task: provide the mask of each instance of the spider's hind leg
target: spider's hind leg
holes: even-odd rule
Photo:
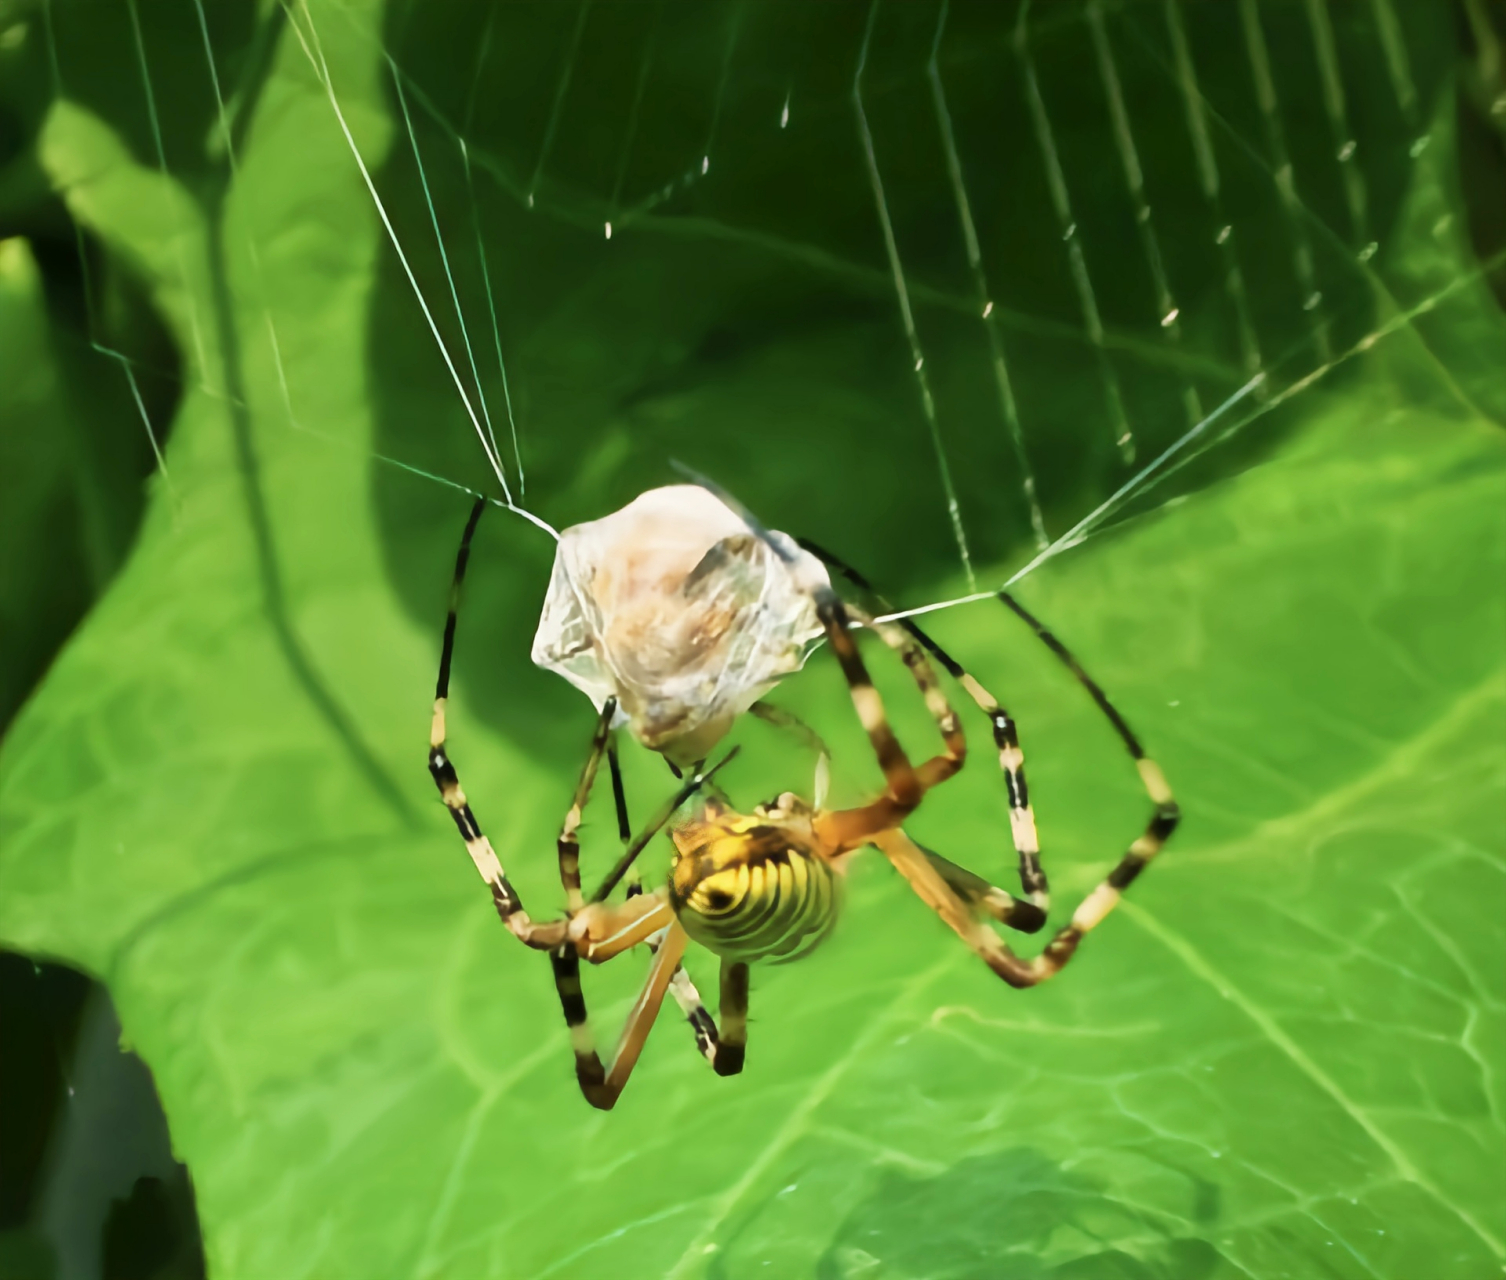
[[[956,896],[976,913],[987,916],[1010,928],[1023,933],[1032,934],[1040,931],[1046,923],[1046,913],[1035,903],[1018,898],[965,868],[924,847],[917,845]]]
[[[694,984],[682,966],[676,972],[669,988],[695,1033],[698,1048],[719,1077],[741,1074],[745,1059],[749,989],[749,968],[747,964],[723,960],[721,965],[719,1014],[723,1022],[719,1030],[716,1021],[706,1009]]]
[[[1160,767],[1148,756],[1134,733],[1103,691],[1060,640],[1008,593],[1000,590],[999,597],[1069,669],[1114,728],[1135,763],[1142,784],[1153,807],[1145,827],[1113,869],[1075,909],[1069,923],[1055,934],[1042,954],[1029,962],[1019,958],[990,930],[966,918],[971,873],[948,874],[943,860],[920,849],[900,830],[881,833],[873,839],[916,890],[1005,981],[1017,987],[1033,986],[1054,976],[1071,960],[1084,936],[1099,925],[1117,905],[1125,891],[1170,839],[1180,821],[1180,811]]]

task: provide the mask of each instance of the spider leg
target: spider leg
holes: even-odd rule
[[[926,789],[888,721],[881,698],[870,677],[850,629],[846,607],[828,586],[815,591],[818,618],[824,624],[828,641],[847,681],[852,702],[876,755],[886,783],[885,794],[866,806],[823,813],[817,820],[817,834],[822,844],[836,855],[867,842],[871,832],[898,826],[917,808]]]
[[[1061,956],[1060,964],[1070,957],[1082,935],[1098,924],[1117,903],[1121,895],[1172,836],[1180,821],[1180,809],[1160,766],[1146,754],[1140,741],[1104,692],[1061,641],[1007,591],[1001,590],[998,598],[1021,619],[1073,674],[1117,733],[1134,762],[1142,784],[1154,808],[1143,831],[1113,870],[1075,910],[1071,923],[1054,938],[1042,960],[1055,953]]]
[[[528,946],[548,950],[561,944],[565,934],[565,921],[535,922],[528,915],[470,807],[453,763],[446,751],[446,708],[458,608],[472,537],[487,500],[479,497],[465,526],[452,583],[435,698],[428,761],[429,769],[482,880],[488,885],[498,917],[517,938]]]
[[[641,943],[657,950],[660,936],[675,919],[665,891],[661,889],[653,893],[639,894],[621,904],[588,903],[579,911],[571,915],[567,928],[567,938],[578,955],[592,964],[601,964]]]
[[[720,976],[720,1011],[722,1027],[719,1033],[716,1021],[705,1008],[698,991],[683,966],[677,970],[671,981],[670,990],[693,1029],[699,1050],[719,1077],[739,1074],[744,1067],[749,984],[748,964],[722,960]]]
[[[1081,939],[1111,911],[1128,886],[1164,846],[1179,824],[1180,811],[1161,768],[1147,756],[1141,743],[1104,692],[1061,641],[1007,591],[997,595],[1069,669],[1108,720],[1131,755],[1153,808],[1148,824],[1106,879],[1077,907],[1069,924],[1057,933],[1043,955],[1027,965],[1003,947],[1005,978],[1017,985],[1031,985],[1055,974],[1070,958]],[[1009,796],[1012,835],[1020,860],[1021,883],[1031,903],[1044,911],[1049,904],[1047,880],[1040,865],[1038,838],[1025,780],[1023,758],[1014,721],[985,688],[910,619],[898,619],[899,626],[948,670],[991,721]],[[1011,921],[998,914],[1010,896],[936,855],[921,851],[950,896],[1017,928],[1028,928],[1016,907],[1010,909]],[[800,545],[853,582],[888,610],[892,609],[861,574],[812,544],[802,541]],[[878,845],[888,853],[901,842],[914,844],[896,832]],[[919,872],[928,902],[936,892],[935,879]],[[880,624],[880,634],[896,646],[883,629],[895,624]],[[871,625],[856,609],[853,615]],[[906,872],[919,893],[919,883]],[[945,916],[955,915],[950,904]],[[913,857],[905,865],[915,867]]]
[[[866,806],[821,814],[816,820],[817,834],[834,857],[868,842],[874,832],[898,827],[918,805],[926,792],[955,775],[966,763],[967,745],[958,718],[942,691],[924,650],[900,628],[876,622],[860,609],[846,607],[828,587],[817,591],[818,615],[826,626],[828,639],[849,684],[852,699],[886,776],[886,794]],[[878,692],[873,686],[850,629],[849,617],[878,632],[887,644],[898,652],[920,691],[942,737],[944,750],[915,769],[894,735]]]
[[[572,1041],[578,1081],[583,1094],[591,1106],[610,1111],[627,1084],[667,993],[674,991],[677,977],[685,975],[680,965],[689,938],[672,914],[656,949],[645,983],[629,1014],[608,1067],[603,1065],[590,1024],[580,978],[580,953],[568,943],[550,953],[559,998]],[[723,962],[721,982],[724,1029],[720,1037],[709,1015],[695,1028],[704,1053],[719,1076],[739,1074],[744,1062],[748,992],[748,966]],[[650,895],[639,895],[638,902],[650,900]],[[646,913],[639,924],[654,918]],[[600,908],[594,903],[586,911]]]
[[[697,988],[682,965],[671,978],[670,991],[692,1028],[698,1049],[719,1076],[739,1075],[744,1065],[749,978],[747,965],[723,960],[720,978],[720,1013],[724,1023],[719,1033],[716,1021],[706,1009]]]
[[[632,841],[632,831],[618,750],[617,738],[614,732],[608,737],[607,748],[608,761],[620,842],[626,847]],[[632,897],[642,893],[641,873],[635,863],[627,875],[627,896]]]
[[[669,822],[676,810],[697,792],[711,784],[716,774],[738,754],[740,748],[734,746],[717,762],[708,768],[702,761],[671,798],[663,804],[645,828],[625,843],[624,852],[596,889],[590,899],[592,903],[603,903],[620,881],[631,872],[639,855],[657,833]]]
[[[602,1064],[588,1017],[580,979],[580,957],[572,945],[563,945],[550,953],[557,990],[574,1051],[577,1077],[583,1095],[592,1106],[608,1111],[614,1106],[632,1072],[683,955],[688,938],[677,922],[671,922],[651,963],[645,983],[630,1012],[608,1068]]]
[[[711,1062],[718,1075],[728,1076],[740,1073],[743,1068],[747,1035],[747,1019],[749,995],[749,966],[745,963],[736,963],[722,960],[720,977],[720,1011],[722,1018],[721,1038]]]
[[[805,580],[819,620],[846,679],[854,707],[874,749],[885,778],[886,795],[862,808],[823,814],[816,830],[830,857],[838,857],[866,842],[870,832],[898,826],[919,804],[926,790],[954,775],[965,761],[966,743],[956,717],[939,689],[923,650],[916,646],[902,645],[903,656],[940,728],[946,750],[916,771],[895,735],[851,633],[846,606],[822,574],[819,580]],[[788,565],[795,567],[795,556],[742,503],[711,480],[675,462],[676,469],[717,497]]]
[[[1069,669],[1111,724],[1135,762],[1143,785],[1155,809],[1145,831],[1126,856],[1116,874],[1122,873],[1126,879],[1118,888],[1124,888],[1168,840],[1180,822],[1180,811],[1162,770],[1145,752],[1137,737],[1101,688],[1085,671],[1075,657],[1059,639],[1008,592],[1001,590],[998,594],[1000,600],[1029,626],[1037,636]]]
[[[920,766],[918,770],[924,789],[928,790],[955,775],[964,765],[967,753],[967,743],[958,718],[942,690],[934,670],[923,648],[905,630],[890,623],[881,623],[861,609],[849,605],[849,616],[865,627],[876,632],[889,648],[898,654],[919,689],[943,739],[944,751]]]
[[[989,720],[1008,797],[1012,842],[1017,856],[1022,889],[1028,900],[1044,913],[1049,911],[1049,884],[1041,863],[1039,839],[1025,776],[1024,759],[1015,722],[1006,709],[945,650],[910,618],[896,619],[897,626],[925,649],[962,687]],[[826,550],[802,538],[799,545],[852,583],[886,614],[895,608],[861,573]]]
[[[948,875],[935,856],[928,855],[899,830],[876,834],[873,840],[917,890],[1003,979],[1015,986],[1032,986],[1053,976],[1070,960],[1084,936],[1102,922],[1118,903],[1126,889],[1161,850],[1179,823],[1180,811],[1160,767],[1147,756],[1137,737],[1100,687],[1081,666],[1064,644],[1007,592],[999,592],[1000,600],[1027,624],[1076,677],[1117,732],[1134,761],[1153,808],[1145,828],[1111,872],[1075,909],[1069,923],[1057,932],[1041,955],[1027,962],[1014,955],[993,932],[973,922],[971,928],[960,927],[956,909],[963,904],[949,880],[956,880],[966,898],[969,883]]]
[[[933,858],[911,840],[901,829],[876,833],[871,842],[884,853],[915,890],[996,974],[1014,988],[1032,987],[1056,975],[1072,959],[1083,937],[1104,920],[1121,898],[1122,892],[1155,852],[1148,835],[1139,839],[1116,867],[1076,908],[1069,924],[1057,931],[1041,955],[1028,961],[1016,955],[994,931],[978,920]]]
[[[594,1107],[611,1109],[626,1083],[666,993],[673,990],[695,1032],[698,1046],[719,1070],[722,1064],[715,1024],[700,1002],[699,994],[679,965],[688,939],[675,917],[665,890],[634,894],[619,906],[608,906],[605,901],[617,884],[631,872],[640,853],[687,799],[706,784],[737,753],[735,748],[709,769],[701,764],[635,837],[629,833],[625,795],[618,795],[619,832],[628,834],[622,855],[587,902],[581,898],[574,836],[601,756],[610,754],[610,721],[616,702],[607,699],[560,841],[562,875],[573,872],[574,901],[568,925],[568,938],[550,952],[556,985],[575,1053],[577,1077],[583,1094]],[[580,976],[581,957],[600,964],[642,942],[654,952],[645,986],[633,1008],[609,1068],[603,1067],[588,1020]]]
[[[719,1036],[715,1020],[705,1007],[699,992],[686,970],[680,964],[671,977],[669,991],[692,1030],[697,1048],[719,1074],[732,1074],[724,1067],[731,1059],[730,1048],[723,1048],[724,1038]],[[615,736],[608,739],[607,750],[620,840],[626,850],[631,844],[633,835]],[[635,861],[626,876],[629,903],[643,896],[641,877]],[[612,922],[587,918],[586,928],[589,935],[613,936]],[[597,944],[583,954],[589,961],[600,963],[621,949],[608,950],[603,944]],[[656,924],[653,932],[640,939],[656,954],[659,948],[662,925]],[[609,909],[593,903],[576,916],[577,921],[595,912],[605,912]],[[656,896],[663,904],[663,912],[670,911],[661,894]],[[724,992],[722,1009],[730,1007]],[[660,911],[655,908],[655,920]]]
[[[566,895],[568,912],[573,915],[584,905],[580,876],[578,832],[602,757],[607,754],[611,737],[611,723],[617,708],[616,697],[608,697],[599,714],[590,749],[557,842],[560,876]]]
[[[986,915],[1008,927],[1024,933],[1036,933],[1046,924],[1046,914],[1036,903],[1018,898],[925,846],[918,846],[954,893],[976,914]]]

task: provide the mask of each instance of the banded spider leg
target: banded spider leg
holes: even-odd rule
[[[1026,962],[978,919],[980,913],[1030,933],[1041,927],[1045,897],[1035,825],[1024,781],[1024,763],[1013,721],[980,683],[914,624],[881,623],[859,609],[827,604],[822,616],[889,784],[889,795],[872,806],[831,817],[842,820],[839,839],[849,848],[864,837],[884,853],[918,893],[993,971],[1013,987],[1030,987],[1055,975],[1070,960],[1084,936],[1102,922],[1140,872],[1159,853],[1178,825],[1180,812],[1164,775],[1104,692],[1061,641],[1008,592],[997,595],[1069,669],[1113,727],[1134,762],[1153,809],[1145,828],[1105,879],[1077,906],[1068,924],[1056,932],[1041,955]],[[971,872],[917,845],[900,827],[896,791],[905,792],[907,772],[925,789],[928,771],[958,752],[949,730],[955,719],[930,670],[926,650],[937,658],[992,721],[1009,792],[1012,836],[1019,856],[1022,884],[1033,900],[1024,904]],[[894,737],[847,625],[848,615],[875,631],[901,655],[919,685],[947,743],[948,752],[914,771]],[[866,579],[827,554],[805,543],[808,549],[872,594]],[[961,759],[940,774],[945,778],[961,767]]]
[[[446,747],[447,708],[459,604],[474,534],[487,500],[481,496],[474,505],[463,532],[450,593],[431,728],[429,759],[430,773],[503,922],[514,936],[531,948],[548,951],[563,1012],[571,1034],[582,1091],[593,1105],[610,1109],[627,1081],[667,990],[674,992],[695,1032],[698,1046],[720,1075],[741,1070],[745,1037],[748,981],[747,965],[724,965],[722,983],[724,1027],[721,1036],[679,961],[687,942],[662,891],[643,895],[634,870],[637,856],[674,813],[736,753],[728,753],[714,768],[698,768],[637,838],[632,838],[611,725],[618,705],[609,697],[598,716],[591,747],[557,841],[559,873],[567,904],[566,919],[540,922],[530,918],[477,820]],[[630,1013],[609,1068],[604,1067],[596,1051],[579,978],[580,957],[598,965],[642,942],[655,952],[645,984]],[[624,852],[589,903],[581,893],[579,827],[603,754],[608,756]],[[626,903],[609,907],[604,900],[623,876],[634,874]]]

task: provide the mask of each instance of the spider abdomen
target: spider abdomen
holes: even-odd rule
[[[767,848],[756,832],[747,833],[731,850],[713,848],[710,852],[680,857],[670,881],[670,900],[687,935],[718,955],[732,962],[788,962],[806,955],[824,940],[834,926],[841,902],[840,874],[824,861],[796,848]]]

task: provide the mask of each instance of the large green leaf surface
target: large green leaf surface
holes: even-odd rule
[[[178,1151],[193,1172],[212,1276],[1187,1277],[1484,1277],[1506,1260],[1501,1174],[1506,1104],[1506,749],[1506,437],[1450,366],[1448,343],[1499,343],[1499,317],[1432,209],[1449,207],[1439,134],[1397,224],[1408,239],[1383,320],[1431,295],[1430,330],[1396,322],[1333,375],[1288,393],[1254,420],[1267,454],[1050,562],[1020,587],[1114,696],[1163,762],[1188,815],[1183,832],[1057,983],[1023,995],[1001,987],[873,855],[853,872],[846,919],[831,944],[798,966],[756,974],[748,1071],[719,1081],[666,1013],[617,1111],[598,1115],[580,1101],[547,965],[500,929],[422,767],[443,594],[466,499],[429,488],[423,608],[405,599],[391,496],[371,457],[395,431],[373,391],[399,362],[384,228],[299,36],[317,36],[354,143],[374,169],[400,129],[380,48],[346,12],[314,6],[318,26],[283,26],[223,207],[134,152],[110,121],[74,102],[53,107],[38,147],[72,214],[143,277],[194,367],[138,550],[5,740],[0,788],[0,940],[81,965],[107,979],[128,1038],[154,1071]],[[500,510],[482,527],[476,589],[509,614],[499,645],[483,611],[463,621],[451,744],[479,816],[536,915],[555,909],[552,839],[567,802],[590,722],[585,702],[527,666],[525,648],[551,550],[543,534]],[[995,603],[939,613],[934,630],[1019,717],[1058,910],[1090,887],[1145,819],[1132,767],[1082,692]],[[1001,788],[979,724],[973,765],[916,817],[917,837],[998,880],[1011,864]],[[840,681],[823,655],[790,684],[788,698],[836,747],[838,794],[857,795],[878,783]],[[753,727],[735,792],[804,785],[811,763]],[[544,440],[562,512],[597,498],[611,442],[592,460]],[[597,1024],[615,1027],[644,961],[630,956],[587,978]],[[889,670],[880,679],[905,738],[923,750],[925,717]],[[610,799],[598,795],[585,831],[587,860],[612,856]],[[663,770],[634,755],[627,774],[640,814],[664,792]],[[936,598],[967,587],[934,575]]]

